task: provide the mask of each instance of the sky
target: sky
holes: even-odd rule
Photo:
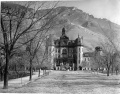
[[[111,21],[120,25],[120,0],[79,0],[75,1],[77,0],[68,1],[64,1],[62,0],[59,5],[66,6],[73,6],[78,8],[79,9],[83,10],[83,11],[93,15],[94,17],[101,18],[105,18]]]

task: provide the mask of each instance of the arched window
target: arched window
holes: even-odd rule
[[[67,49],[63,49],[62,52],[62,54],[67,54]]]

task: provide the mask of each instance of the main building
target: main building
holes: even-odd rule
[[[52,40],[52,36],[49,37],[48,46],[47,50],[49,55],[49,62],[51,63],[52,69],[59,70],[63,70],[67,68],[69,68],[71,70],[82,70],[82,64],[81,66],[83,59],[83,37],[80,37],[78,34],[78,38],[77,38],[74,40],[69,40],[69,36],[68,38],[65,31],[65,28],[62,29],[62,34],[59,39],[55,40]]]

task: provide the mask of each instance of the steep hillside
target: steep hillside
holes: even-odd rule
[[[61,11],[59,10],[64,10],[61,15],[59,15],[56,21],[57,22],[59,22],[66,26],[67,30],[68,29],[70,28],[70,24],[73,23],[77,25],[80,25],[94,32],[100,33],[104,35],[106,31],[107,34],[115,33],[113,34],[117,33],[118,30],[120,30],[120,26],[114,23],[113,23],[106,19],[100,19],[96,18],[93,16],[86,13],[79,9],[72,7],[59,7],[57,8],[56,8],[54,12]],[[101,29],[102,27],[103,31]]]
[[[64,26],[66,27],[67,33],[70,37],[71,39],[75,39],[78,35],[78,34],[84,37],[84,43],[89,46],[94,45],[99,45],[98,41],[100,41],[106,37],[104,36],[108,36],[114,39],[115,41],[116,39],[116,38],[120,37],[120,26],[114,23],[113,23],[106,19],[102,19],[96,18],[93,16],[86,13],[79,9],[72,7],[59,7],[57,8],[56,8],[54,12],[57,12],[61,10],[64,10],[64,12],[62,12],[62,14],[57,17],[55,21],[58,23],[60,23],[60,25],[56,26],[55,31],[56,33],[56,31],[60,32],[61,28]],[[59,33],[58,33],[59,35],[61,34]]]
[[[46,17],[49,18],[53,16],[57,13],[61,11],[62,11],[62,13],[56,17],[55,17],[53,21],[55,25],[54,28],[50,29],[51,32],[49,33],[53,33],[57,35],[54,37],[59,37],[61,35],[61,31],[63,27],[65,27],[67,34],[70,38],[71,39],[76,39],[78,35],[79,33],[79,35],[84,37],[84,45],[88,46],[92,48],[93,46],[97,46],[98,45],[98,41],[100,41],[105,38],[106,35],[109,36],[113,37],[116,40],[120,35],[119,30],[120,32],[120,26],[114,23],[113,23],[106,19],[102,19],[96,18],[92,15],[88,15],[90,14],[84,12],[81,10],[74,7],[70,7],[60,6],[61,7],[54,8],[51,13]],[[42,10],[38,10],[36,16],[36,18],[38,18],[42,15],[49,11],[51,9],[44,9]],[[0,5],[4,6],[8,6],[14,8],[19,6],[21,8],[26,8],[20,5],[11,4],[7,3],[5,3]],[[30,8],[29,11],[34,10]]]
[[[56,28],[53,29],[54,33],[56,33],[57,36],[60,36],[61,35],[61,31],[62,27],[65,27],[66,29],[67,35],[71,38],[69,39],[73,39],[77,38],[78,34],[79,34],[79,35],[84,37],[84,44],[90,47],[95,46],[100,44],[98,42],[104,39],[106,35],[111,37],[112,38],[116,40],[119,36],[120,26],[114,23],[113,23],[106,19],[101,19],[95,18],[95,17],[84,12],[83,11],[73,7],[59,7],[55,9],[54,8],[54,13],[59,12],[59,11],[64,10],[61,14],[62,15],[59,15],[54,19],[56,24],[60,24],[54,27]]]

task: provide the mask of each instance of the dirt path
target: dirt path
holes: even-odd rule
[[[7,91],[13,93],[41,93],[41,94],[45,93],[63,94],[63,93],[66,94],[120,94],[120,84],[118,84],[118,77],[114,76],[106,77],[106,75],[90,73],[91,72],[75,71],[52,71],[50,74],[50,75],[43,77],[42,78],[28,84],[20,88],[15,89],[11,91]]]

